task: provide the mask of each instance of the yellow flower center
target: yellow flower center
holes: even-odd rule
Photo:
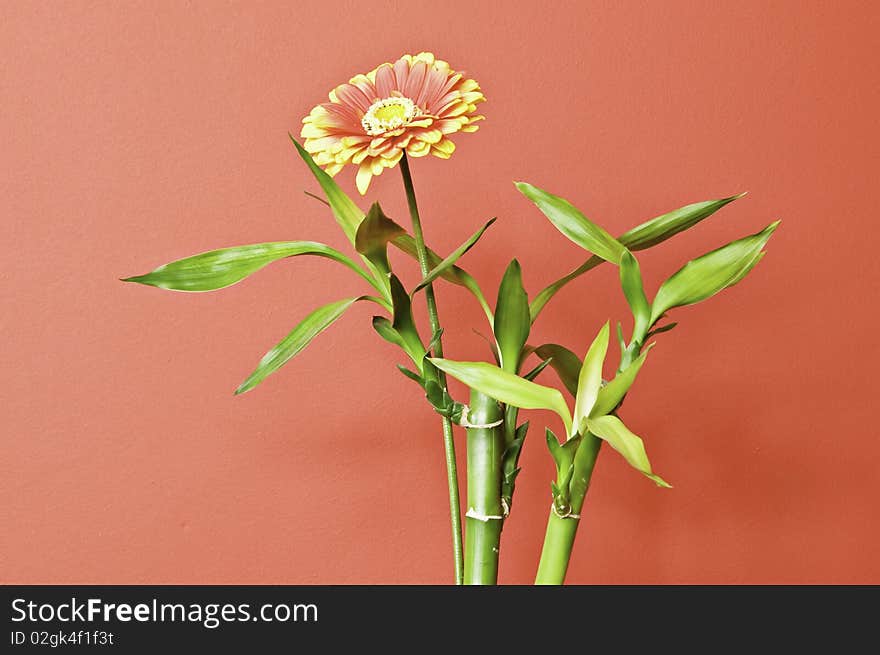
[[[361,121],[363,127],[366,133],[371,136],[376,136],[408,124],[415,118],[421,114],[420,108],[409,98],[401,97],[389,97],[378,100],[371,105]]]

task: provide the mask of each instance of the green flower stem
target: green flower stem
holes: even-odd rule
[[[460,500],[459,494],[458,479],[452,424],[449,418],[443,416],[442,423],[446,465],[454,559],[454,571],[456,584],[463,584],[463,557]],[[413,183],[406,154],[399,160],[411,219],[419,264],[422,277],[426,277],[430,271],[427,253]],[[425,289],[426,302],[431,329],[434,335],[439,334],[440,324],[433,287],[430,283]],[[438,335],[434,347],[434,356],[443,357],[442,342]],[[444,389],[446,388],[445,376],[440,372],[439,381]]]
[[[602,441],[596,437],[588,433],[582,442],[575,457],[573,477],[570,488],[570,497],[571,514],[576,516],[561,517],[551,508],[546,534],[535,583],[539,585],[563,585],[569,563],[582,510],[597,457],[599,453]]]
[[[467,430],[467,460],[468,496],[466,522],[465,585],[492,585],[497,583],[500,538],[503,525],[504,507],[501,499],[502,473],[502,456],[505,448],[503,425],[492,427],[472,427]],[[497,401],[476,391],[471,391],[468,423],[481,426],[494,424],[502,419],[501,409]]]

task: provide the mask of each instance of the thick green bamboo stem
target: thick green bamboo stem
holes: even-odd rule
[[[503,525],[504,509],[501,499],[502,471],[502,458],[505,447],[504,442],[503,428],[500,424],[493,427],[468,427],[467,444],[468,509],[466,517],[465,585],[489,585],[497,583],[500,538]],[[476,391],[471,391],[468,420],[472,425],[487,426],[499,422],[502,417],[501,409],[497,401]]]
[[[562,517],[551,507],[546,534],[535,582],[539,585],[560,585],[564,582],[580,520],[581,514],[595,464],[601,445],[601,440],[588,433],[579,447],[574,462],[574,475],[570,487],[570,515]]]
[[[460,501],[456,460],[452,424],[450,418],[444,417],[442,419],[447,481],[450,509],[450,518],[453,546],[455,583],[459,585],[463,583],[463,555]],[[413,228],[413,232],[421,274],[425,278],[429,272],[427,253],[414,188],[406,154],[400,159],[400,166]],[[430,324],[433,334],[438,335],[435,341],[434,356],[443,357],[442,341],[439,336],[440,322],[433,288],[430,283],[425,289],[425,295]],[[440,384],[446,389],[445,376],[440,372]]]

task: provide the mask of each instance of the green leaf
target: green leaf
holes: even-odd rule
[[[630,431],[616,416],[608,415],[589,419],[587,423],[590,430],[594,435],[604,440],[623,456],[628,463],[652,480],[659,486],[668,488],[672,487],[661,478],[653,473],[642,439]]]
[[[351,243],[355,245],[357,229],[364,217],[364,213],[360,209],[342,190],[328,174],[315,163],[312,157],[293,136],[289,135],[299,154],[308,166],[324,192],[334,217]]]
[[[375,282],[357,264],[340,252],[324,244],[307,241],[261,243],[209,251],[166,264],[146,274],[127,278],[123,280],[175,291],[202,292],[216,290],[233,285],[269,264],[280,259],[302,255],[314,255],[328,258],[343,264],[357,273],[375,287]]]
[[[484,362],[462,362],[445,359],[428,358],[434,365],[478,392],[491,397],[503,403],[524,409],[545,409],[553,411],[562,419],[568,435],[571,428],[571,415],[562,395],[558,390],[525,380],[500,368]]]
[[[542,359],[550,359],[550,365],[556,372],[565,387],[573,396],[577,396],[577,387],[579,374],[582,367],[582,363],[579,357],[574,353],[568,349],[560,345],[559,344],[543,344],[535,349],[535,353]]]
[[[355,249],[370,261],[383,276],[387,276],[390,270],[387,254],[387,243],[406,233],[405,229],[386,216],[378,203],[374,203],[357,229],[355,241]]]
[[[557,473],[557,480],[551,484],[555,503],[559,509],[567,508],[570,498],[570,491],[569,487],[574,470],[574,461],[581,439],[580,434],[560,444],[555,434],[547,427],[545,436],[547,444],[556,465]]]
[[[647,333],[646,339],[651,337],[671,330],[675,328],[678,324],[677,322],[673,322],[668,324],[654,329]]]
[[[433,267],[426,277],[414,288],[413,294],[425,287],[443,274],[454,265],[456,261],[473,247],[487,229],[495,222],[496,218],[492,218],[483,226],[447,257]]]
[[[527,380],[532,381],[551,363],[551,359],[546,359],[541,361],[538,365],[521,376]]]
[[[702,301],[739,282],[761,258],[761,251],[779,224],[778,220],[760,232],[735,241],[689,262],[662,284],[654,300],[651,318],[651,325],[664,313],[673,308],[689,305]]]
[[[648,327],[651,311],[650,305],[645,294],[639,265],[636,259],[629,250],[625,250],[620,260],[620,278],[623,291],[634,318],[634,326],[633,333],[634,337],[641,342]]]
[[[615,410],[632,385],[652,346],[652,345],[644,349],[642,353],[624,370],[618,373],[613,379],[600,389],[595,403],[590,413],[591,418],[609,414]]]
[[[609,322],[606,322],[600,330],[590,347],[586,355],[579,375],[574,414],[574,430],[581,433],[583,428],[582,423],[590,414],[596,401],[602,382],[602,370],[609,342],[610,328]],[[571,432],[569,436],[575,436]]]
[[[588,219],[576,208],[563,198],[556,196],[525,182],[519,182],[515,184],[520,192],[534,202],[537,206],[562,233],[575,243],[605,260],[617,264],[623,251],[623,246],[606,231],[601,227]]]
[[[235,394],[245,393],[258,385],[268,376],[277,370],[306,347],[313,339],[340,318],[351,305],[360,300],[366,300],[370,298],[363,297],[343,299],[318,308],[307,316],[277,345],[273,348],[262,358],[257,367],[243,383],[236,389]]]
[[[616,334],[619,348],[622,356],[627,347],[624,337],[621,322],[619,320],[616,325]]]
[[[406,377],[417,383],[419,386],[424,388],[425,384],[425,380],[421,376],[415,372],[399,364],[398,363],[397,369]]]
[[[500,354],[496,342],[477,330],[472,327],[472,331],[484,341],[485,341],[488,346],[491,353],[496,364],[500,366]]]
[[[394,328],[390,320],[382,316],[374,316],[372,320],[372,326],[379,336],[388,342],[398,346],[406,350],[406,345],[402,336]]]
[[[488,304],[482,291],[475,279],[463,269],[453,264],[441,272],[440,277],[469,290],[478,302],[489,320],[492,324],[492,311]],[[402,251],[414,259],[419,260],[414,239],[409,234],[396,238],[392,243]],[[443,259],[429,248],[427,251],[429,267],[434,268],[439,266]]]
[[[531,324],[530,320],[528,298],[522,284],[521,271],[518,261],[514,258],[507,268],[500,284],[496,306],[493,328],[500,355],[502,368],[509,373],[517,373],[520,362],[520,356],[529,334]]]
[[[392,327],[401,337],[404,349],[414,362],[420,367],[423,358],[426,351],[422,343],[412,315],[410,298],[406,291],[397,277],[391,273],[389,279],[393,310],[393,316]]]
[[[694,203],[654,218],[626,232],[618,238],[619,242],[632,251],[642,250],[658,244],[681,232],[694,226],[729,203],[745,195],[745,193],[723,199]],[[571,272],[549,285],[535,296],[531,304],[530,311],[533,323],[546,304],[557,292],[570,282],[602,263],[602,258],[593,256]]]
[[[743,193],[718,200],[706,201],[690,204],[652,219],[628,231],[620,237],[619,241],[632,251],[647,249],[664,241],[675,235],[692,227],[713,214],[726,205],[746,195]]]

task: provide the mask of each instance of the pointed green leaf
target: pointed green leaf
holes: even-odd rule
[[[706,201],[690,204],[652,219],[628,231],[620,237],[619,241],[632,251],[647,249],[664,241],[675,235],[692,227],[713,214],[726,205],[746,195],[743,193],[718,200]]]
[[[251,375],[236,389],[235,393],[239,394],[249,391],[258,385],[268,376],[277,370],[306,347],[313,339],[340,318],[345,311],[356,301],[369,299],[366,297],[344,299],[331,303],[317,309],[308,315],[276,346],[267,352]]]
[[[691,204],[654,218],[626,232],[618,238],[619,242],[632,251],[643,250],[658,244],[681,232],[694,226],[726,205],[744,195],[744,193],[719,200],[708,201]],[[546,304],[561,288],[602,263],[602,258],[593,256],[570,273],[549,285],[535,296],[531,304],[530,311],[533,323]]]
[[[577,387],[579,374],[582,367],[582,363],[578,356],[568,349],[560,345],[559,344],[543,344],[535,349],[536,354],[543,359],[550,359],[550,365],[556,372],[565,387],[573,396],[577,396]]]
[[[618,373],[613,379],[600,389],[595,403],[590,413],[590,417],[602,416],[613,412],[621,402],[632,385],[652,346],[650,344],[626,369]]]
[[[520,355],[528,337],[531,323],[529,313],[528,297],[522,285],[521,270],[518,261],[514,258],[507,268],[500,285],[494,319],[494,332],[500,355],[502,368],[507,372],[515,373],[519,370]]]
[[[617,416],[607,415],[599,417],[588,419],[588,427],[594,435],[604,440],[623,456],[630,465],[638,470],[655,482],[658,486],[670,488],[671,486],[653,472],[645,450],[643,440],[628,429]]]
[[[616,334],[619,348],[622,356],[627,347],[624,337],[621,323],[619,320],[616,325]]]
[[[650,304],[647,299],[643,287],[643,283],[639,265],[636,259],[629,250],[625,250],[620,260],[620,278],[623,291],[634,318],[633,336],[640,341],[644,339],[644,335],[647,329],[651,311]]]
[[[293,136],[289,135],[299,154],[308,166],[324,192],[335,218],[352,244],[355,244],[357,229],[364,216],[363,212],[326,172],[315,163],[312,157]]]
[[[574,414],[574,421],[573,430],[582,432],[582,422],[590,413],[596,401],[602,382],[602,370],[609,342],[610,328],[609,322],[606,322],[600,330],[597,336],[592,343],[586,355],[579,375]]]
[[[651,318],[651,325],[664,313],[673,308],[697,303],[714,295],[740,281],[749,270],[760,260],[761,251],[779,224],[778,220],[760,232],[735,241],[689,262],[662,284],[654,300]]]
[[[397,369],[406,377],[417,383],[420,386],[424,388],[425,384],[425,380],[415,372],[399,364],[398,363]]]
[[[370,261],[382,275],[387,276],[390,271],[387,255],[387,243],[406,233],[405,229],[386,216],[378,203],[374,203],[356,230],[355,246],[356,250]]]
[[[476,280],[463,269],[455,265],[451,265],[443,270],[440,275],[443,279],[465,288],[475,297],[489,320],[491,325],[492,319],[492,312]],[[397,238],[391,243],[415,260],[419,259],[414,239],[408,234]],[[429,267],[434,268],[438,267],[443,259],[429,248],[427,251]]]
[[[417,365],[421,367],[421,362],[426,352],[419,335],[412,314],[410,298],[406,291],[397,277],[391,273],[389,279],[393,310],[393,316],[392,327],[401,337],[406,351]]]
[[[382,316],[374,316],[372,320],[372,326],[377,333],[381,337],[386,341],[405,349],[406,345],[401,335],[394,328],[390,320]]]
[[[202,253],[166,264],[144,275],[127,278],[123,280],[170,290],[196,292],[212,291],[233,285],[269,264],[280,259],[302,255],[314,255],[328,258],[343,264],[375,286],[374,282],[357,264],[340,252],[321,243],[306,241],[291,241],[287,242],[271,242],[219,249]]]
[[[675,328],[679,324],[676,322],[672,322],[672,323],[656,328],[652,330],[646,335],[646,339],[651,337],[671,330]]]
[[[428,274],[416,287],[413,291],[413,294],[425,287],[443,274],[454,265],[456,261],[472,248],[477,242],[488,228],[495,222],[496,218],[492,218],[483,226],[447,257],[433,267]]]
[[[475,329],[471,330],[484,341],[485,341],[489,348],[494,360],[496,364],[500,366],[500,354],[497,345],[494,340],[489,339],[486,335]]]
[[[601,227],[588,219],[576,208],[563,198],[551,194],[528,183],[519,182],[515,184],[520,192],[535,203],[550,221],[566,236],[575,243],[605,260],[617,264],[623,251],[623,246],[606,231]]]
[[[553,411],[562,419],[568,435],[571,428],[571,415],[562,395],[558,390],[525,380],[500,368],[484,362],[462,362],[444,359],[428,358],[434,365],[465,384],[472,389],[491,397],[503,403],[524,409],[545,409]]]
[[[546,359],[541,361],[538,365],[526,373],[521,376],[527,380],[532,381],[551,363],[551,359]]]

